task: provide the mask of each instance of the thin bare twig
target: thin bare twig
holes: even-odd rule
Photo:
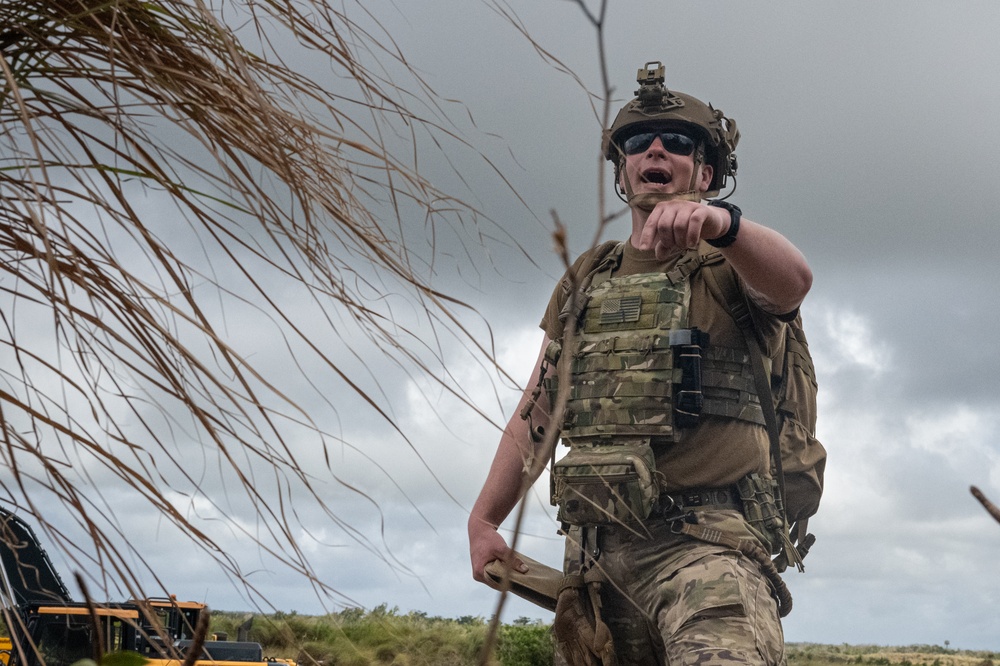
[[[970,489],[971,494],[976,498],[994,519],[998,522],[1000,522],[1000,507],[998,507],[994,504],[975,486],[971,486]]]
[[[511,549],[516,549],[526,512],[530,487],[549,464],[559,440],[559,428],[551,427],[546,430],[542,441],[526,464],[527,470],[524,477],[512,530]],[[574,0],[594,27],[602,85],[602,91],[595,96],[602,102],[599,120],[601,131],[609,127],[613,92],[607,70],[606,48],[604,36],[604,23],[609,0],[601,0],[598,12],[593,14],[582,0]],[[577,277],[571,269],[572,261],[569,251],[565,226],[561,222],[557,212],[552,210],[554,248],[561,260],[570,281],[570,311],[575,311],[574,301],[578,296]],[[554,403],[550,405],[550,423],[557,424],[563,420],[569,395],[569,375],[571,363],[561,363],[556,367],[559,374],[559,388]],[[597,220],[592,245],[597,245],[606,225],[618,216],[606,212],[605,189],[605,172],[603,156],[599,156],[598,166],[598,201]],[[496,643],[501,615],[508,593],[504,591],[499,594],[496,607],[480,657],[480,666],[486,665]],[[563,349],[573,349],[577,323],[575,317],[567,317],[563,332]],[[583,82],[555,57],[536,43],[522,28],[522,32],[548,62],[555,63],[562,71],[570,73],[581,86]],[[500,12],[517,27],[521,28],[520,22],[515,20],[512,10]]]

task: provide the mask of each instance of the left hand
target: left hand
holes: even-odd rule
[[[655,250],[656,257],[662,261],[671,255],[696,247],[700,240],[718,238],[728,231],[731,220],[730,211],[696,202],[676,200],[661,202],[651,211],[643,227],[637,248],[641,250]]]

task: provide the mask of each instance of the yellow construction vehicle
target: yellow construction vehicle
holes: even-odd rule
[[[189,652],[201,643],[197,664],[210,666],[296,666],[292,660],[266,658],[260,643],[245,641],[211,640],[195,641],[195,633],[207,612],[206,605],[198,602],[180,602],[173,598],[156,598],[102,603],[74,601],[30,527],[15,515],[0,506],[0,573],[4,600],[2,612],[10,637],[0,639],[0,662],[5,666],[70,666],[81,659],[96,659],[99,655],[121,652],[131,652],[143,656],[151,666],[180,666]]]

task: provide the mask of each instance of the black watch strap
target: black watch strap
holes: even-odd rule
[[[726,201],[714,200],[709,200],[706,205],[722,208],[729,211],[731,221],[728,231],[720,237],[713,239],[706,239],[706,242],[710,245],[717,248],[724,248],[733,244],[736,240],[739,229],[742,212],[739,207]]]

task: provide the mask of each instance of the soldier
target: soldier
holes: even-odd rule
[[[489,474],[468,521],[473,577],[483,582],[485,565],[497,559],[524,573],[528,568],[496,531],[532,480],[524,478],[546,428],[557,426],[570,453],[553,466],[555,502],[566,537],[565,573],[554,625],[563,655],[575,664],[782,664],[784,651],[779,614],[784,589],[767,555],[789,542],[787,528],[780,520],[766,420],[754,379],[753,357],[771,357],[811,286],[812,274],[802,254],[778,232],[748,220],[734,204],[714,199],[736,171],[735,149],[739,134],[733,121],[700,100],[665,88],[661,63],[649,63],[640,71],[638,95],[621,110],[604,137],[604,154],[613,165],[620,195],[631,208],[632,232],[625,242],[603,244],[580,257],[554,292],[540,325],[545,334],[534,374],[519,406],[502,435]],[[550,413],[558,398],[558,377],[568,378],[566,407],[560,423],[550,423]],[[747,335],[724,296],[728,282],[755,334]],[[582,639],[568,634],[582,628]]]

